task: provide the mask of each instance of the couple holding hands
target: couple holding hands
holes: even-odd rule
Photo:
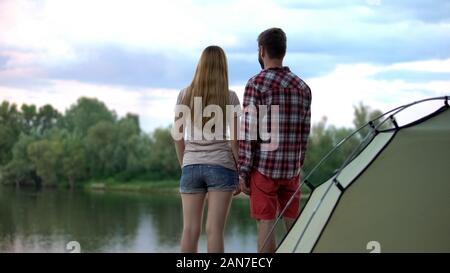
[[[242,192],[250,196],[250,214],[257,222],[258,252],[274,252],[276,248],[275,236],[270,231],[279,213],[284,209],[283,217],[287,230],[291,227],[299,214],[300,196],[298,189],[300,181],[300,172],[305,156],[310,129],[311,90],[305,82],[283,65],[287,44],[286,34],[280,28],[272,28],[264,31],[258,37],[258,60],[262,69],[259,73],[248,80],[245,89],[243,103],[244,112],[240,123],[241,137],[237,137],[239,118],[236,113],[230,118],[215,114],[212,119],[223,121],[224,126],[211,126],[224,137],[217,139],[204,138],[190,138],[197,131],[208,125],[201,113],[195,106],[204,108],[213,105],[225,112],[226,106],[240,107],[240,102],[235,92],[229,90],[227,60],[224,52],[219,46],[209,46],[202,53],[193,79],[190,85],[179,93],[177,104],[191,109],[192,115],[176,115],[175,122],[194,122],[194,126],[183,126],[180,133],[184,136],[175,140],[176,153],[182,170],[180,181],[180,189],[183,211],[183,231],[181,241],[181,252],[197,252],[198,242],[202,227],[204,206],[207,201],[208,209],[206,222],[207,252],[224,252],[224,231],[233,196]],[[277,143],[269,147],[257,129],[263,127],[277,134],[271,141]],[[262,119],[260,110],[263,106],[267,109],[276,109],[276,112],[269,110]],[[258,111],[245,111],[251,106]],[[292,202],[287,203],[295,193]]]

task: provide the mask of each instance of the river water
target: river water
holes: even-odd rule
[[[13,188],[0,187],[0,252],[68,252],[67,245],[70,241],[78,242],[82,252],[178,252],[182,226],[182,217],[180,196],[176,193],[142,193],[96,192],[53,190],[43,190],[39,191],[27,189],[17,190]],[[225,233],[225,252],[256,252],[256,222],[249,217],[249,200],[245,198],[234,198]],[[199,252],[206,252],[206,238],[203,231],[199,244]]]

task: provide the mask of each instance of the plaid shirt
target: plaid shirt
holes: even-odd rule
[[[278,118],[278,129],[279,133],[276,139],[278,146],[275,150],[260,149],[263,142],[259,134],[259,128],[261,124],[260,117],[254,118],[247,114],[242,118],[241,129],[241,136],[239,144],[239,176],[248,182],[250,171],[254,168],[264,175],[273,179],[291,179],[299,174],[304,161],[310,129],[310,119],[311,91],[307,84],[286,67],[281,68],[271,68],[265,69],[248,81],[245,89],[243,105],[245,110],[249,105],[255,106],[260,116],[260,105],[267,105],[267,132],[271,131],[270,117],[271,115],[270,106],[279,105]],[[258,137],[254,141],[251,137],[251,128],[258,127]]]

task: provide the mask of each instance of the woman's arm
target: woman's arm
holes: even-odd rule
[[[182,140],[175,140],[175,146],[177,157],[180,165],[181,167],[183,163],[183,159],[185,147],[184,139],[180,139]]]
[[[234,134],[231,140],[231,146],[233,155],[236,165],[238,164],[239,154],[239,149],[238,134],[238,130],[239,126],[237,117],[234,117]]]
[[[182,137],[178,140],[174,139],[175,144],[175,148],[177,156],[180,166],[184,165],[183,164],[183,159],[184,155],[185,147],[184,137]],[[184,126],[181,126],[181,132],[183,136],[184,136]],[[181,118],[176,116],[174,124],[174,129],[177,120]]]
[[[237,117],[235,117],[234,120],[234,134],[231,140],[231,144],[232,152],[235,162],[237,169],[238,172],[239,168],[238,163],[239,157],[239,144],[238,137],[239,133],[238,130],[239,126]],[[235,191],[233,195],[235,196],[239,194],[240,194],[241,191],[240,184]]]

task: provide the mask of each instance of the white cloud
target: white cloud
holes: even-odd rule
[[[418,42],[418,48],[436,52],[436,59],[446,54],[445,43],[431,43],[440,40],[448,43],[450,23],[433,24],[411,19],[383,22],[379,10],[369,5],[372,1],[363,1],[357,5],[334,1],[331,5],[312,1],[302,2],[304,6],[317,5],[325,8],[289,8],[289,4],[296,6],[297,1],[284,1],[285,7],[276,1],[265,0],[229,1],[205,1],[201,3],[181,0],[169,1],[157,1],[135,0],[131,1],[85,0],[72,1],[56,0],[2,0],[0,6],[0,49],[9,48],[0,52],[7,60],[0,73],[0,81],[30,76],[47,81],[48,85],[26,89],[15,87],[0,86],[0,100],[5,99],[19,103],[51,104],[63,111],[81,96],[97,97],[121,115],[129,111],[140,114],[145,129],[170,123],[177,90],[89,84],[76,81],[48,79],[40,68],[57,63],[78,62],[79,47],[100,47],[106,45],[117,46],[129,50],[148,50],[170,55],[174,52],[198,57],[200,49],[209,44],[219,44],[225,48],[242,47],[247,40],[255,41],[257,34],[267,27],[278,26],[287,30],[290,50],[305,42],[309,47],[299,46],[297,54],[313,53],[311,63],[316,65],[319,56],[324,63],[335,65],[337,61],[328,56],[343,54],[352,57],[374,55],[373,59],[377,60],[386,56],[385,52],[402,55],[400,51],[391,51],[397,41]],[[381,80],[372,78],[376,73],[400,70],[450,73],[450,59],[436,60],[406,62],[383,66],[364,63],[339,65],[327,75],[305,79],[313,90],[313,121],[318,121],[326,114],[330,123],[340,126],[351,126],[354,105],[360,101],[384,111],[405,103],[431,96],[446,95],[450,92],[450,81],[446,80],[417,83],[403,80]],[[241,60],[255,60],[255,53],[250,54],[246,48],[243,52],[232,52],[228,55]],[[240,96],[242,102],[243,86],[231,86]],[[415,43],[404,50],[416,53]],[[430,42],[429,37],[439,38]],[[366,18],[378,19],[371,21]]]
[[[327,116],[329,124],[352,127],[353,107],[361,101],[375,109],[385,112],[398,106],[429,97],[450,95],[450,80],[444,81],[432,81],[424,83],[412,83],[401,80],[388,81],[376,80],[369,78],[374,74],[392,69],[392,67],[415,68],[416,63],[403,63],[390,66],[376,66],[367,64],[349,65],[340,65],[333,71],[325,76],[305,79],[313,92],[312,118],[313,122],[319,122],[323,116]],[[48,85],[26,89],[0,86],[0,100],[7,100],[18,104],[31,103],[41,106],[50,103],[60,111],[63,112],[81,96],[94,97],[106,103],[109,108],[115,110],[121,117],[129,112],[139,114],[144,130],[149,131],[158,126],[165,126],[171,124],[174,106],[179,90],[171,89],[137,88],[104,85],[88,84],[75,81],[49,80]],[[244,86],[230,86],[230,89],[237,93],[242,104],[244,90]],[[422,111],[423,112],[434,110],[430,108]],[[435,107],[430,103],[428,107]]]
[[[413,70],[417,70],[421,71],[417,66],[417,62],[402,63],[385,66],[377,66],[369,64],[358,64],[338,65],[336,69],[330,73],[324,76],[307,79],[305,80],[311,88],[313,93],[312,116],[313,121],[317,122],[324,116],[328,116],[328,123],[340,126],[351,126],[353,117],[353,106],[361,102],[369,106],[373,109],[378,109],[385,112],[397,107],[403,105],[422,99],[439,96],[450,95],[450,80],[431,81],[422,83],[410,82],[403,80],[377,80],[370,78],[377,73],[399,68]],[[434,65],[438,68],[449,62],[449,60],[433,61],[425,62],[424,70],[428,69],[428,65]],[[428,112],[434,109],[434,105],[428,104],[429,108],[422,111]],[[412,116],[417,116],[413,112]],[[412,119],[411,115],[408,119]]]
[[[373,62],[389,63],[393,60],[435,58],[448,57],[447,46],[449,39],[450,24],[446,23],[433,24],[402,17],[398,20],[384,21],[379,9],[375,8],[364,1],[308,1],[304,2],[264,0],[200,1],[175,0],[171,1],[127,0],[110,1],[106,0],[2,0],[0,4],[0,47],[24,50],[34,55],[29,65],[39,65],[43,67],[58,67],[81,61],[87,49],[115,47],[130,52],[141,52],[146,51],[168,56],[188,56],[197,58],[201,49],[210,44],[218,44],[238,60],[247,60],[250,52],[253,58],[256,51],[256,38],[261,30],[274,26],[282,27],[288,34],[288,48],[290,54],[311,54],[312,58],[321,55],[320,63],[335,65],[334,61]],[[367,20],[374,17],[381,20]],[[255,51],[250,51],[253,45]]]
[[[424,99],[441,96],[450,96],[450,80],[440,80],[425,82],[410,82],[403,80],[376,80],[371,78],[374,74],[401,68],[407,70],[427,71],[430,67],[435,67],[436,72],[446,72],[446,65],[450,60],[434,60],[423,62],[408,62],[382,66],[367,64],[355,64],[339,65],[331,72],[323,76],[304,79],[312,90],[313,97],[312,104],[312,123],[320,122],[325,115],[328,123],[337,126],[353,127],[354,106],[362,102],[374,109],[380,109],[383,113],[400,106]],[[415,107],[413,111],[406,111],[399,116],[401,124],[405,124],[435,110],[440,102],[423,104],[419,107]],[[242,104],[245,86],[230,86],[232,90],[236,91]]]
[[[31,1],[25,0],[6,0],[0,3],[0,9],[8,11],[8,16],[3,17],[0,29],[0,41],[6,45],[43,51],[51,58],[46,61],[50,61],[63,58],[69,60],[76,58],[75,47],[103,44],[112,44],[142,49],[153,50],[165,49],[185,52],[193,49],[197,50],[211,43],[219,44],[223,46],[234,46],[238,41],[238,35],[243,29],[247,30],[264,24],[257,22],[256,17],[270,14],[283,16],[282,9],[278,7],[271,1],[233,1],[226,3],[216,2],[203,5],[197,5],[189,1],[158,1],[136,0],[131,1],[85,0],[72,1],[54,0]]]
[[[324,35],[346,37],[366,31],[370,27],[374,27],[374,23],[366,23],[361,20],[377,11],[367,6],[336,5],[322,9],[305,9],[289,8],[271,0],[217,1],[198,3],[182,0],[167,1],[131,0],[112,1],[106,0],[80,0],[76,1],[60,0],[42,0],[38,1],[22,0],[5,0],[0,3],[0,9],[9,11],[3,15],[0,39],[5,44],[42,50],[55,57],[64,57],[70,59],[76,57],[74,47],[82,45],[113,44],[136,48],[151,50],[165,49],[178,51],[197,50],[211,43],[219,44],[225,47],[238,46],[244,36],[251,35],[253,41],[260,30],[274,26],[284,27],[291,35],[307,36],[313,38],[317,35]],[[385,26],[380,31],[399,31]],[[345,9],[347,12],[336,12],[336,8]],[[339,33],[335,31],[339,25]]]
[[[421,61],[409,62],[394,64],[390,66],[389,65],[389,70],[402,69],[410,70],[415,71],[436,72],[445,72],[450,73],[450,59],[445,59],[447,60],[431,60]]]

